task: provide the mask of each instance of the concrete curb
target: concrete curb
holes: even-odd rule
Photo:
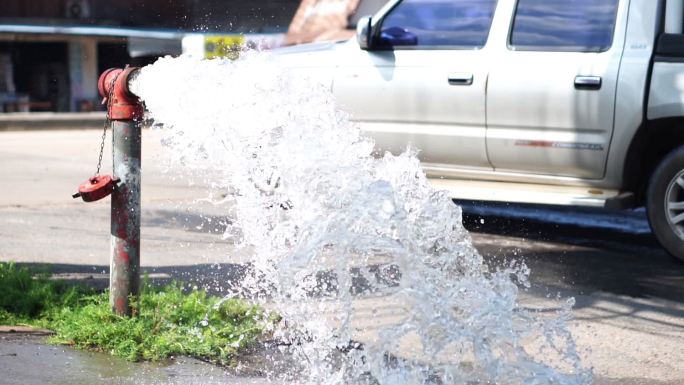
[[[36,328],[28,326],[14,326],[0,325],[0,335],[7,334],[19,334],[39,336],[45,336],[54,334],[54,332],[48,329]]]
[[[101,129],[105,120],[105,112],[89,112],[87,113],[8,113],[0,114],[0,132],[11,131],[57,130],[72,129]]]

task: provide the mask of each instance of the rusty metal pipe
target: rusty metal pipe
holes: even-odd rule
[[[140,203],[141,185],[141,124],[144,110],[141,101],[129,90],[129,85],[139,69],[128,67],[124,69],[110,69],[101,74],[98,84],[100,94],[107,103],[109,116],[112,121],[114,175],[120,179],[120,185],[112,192],[111,207],[110,291],[110,304],[117,315],[133,316],[133,300],[139,296],[140,286],[140,217],[141,207]]]

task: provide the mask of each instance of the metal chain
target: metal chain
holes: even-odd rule
[[[95,176],[98,176],[100,171],[105,143],[107,130],[111,125],[111,119],[110,114],[113,96],[114,88],[115,83],[119,75],[118,73],[112,80],[110,85],[109,92],[107,99],[107,112],[105,121],[103,131],[100,150],[99,155]]]

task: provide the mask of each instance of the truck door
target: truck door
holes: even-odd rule
[[[487,147],[489,158],[496,171],[599,179],[603,177],[614,124],[615,98],[618,74],[622,55],[628,2],[616,0],[518,0],[515,5],[506,47],[501,46],[496,62],[492,64],[487,92]]]
[[[360,123],[362,130],[374,138],[379,149],[402,152],[410,143],[420,151],[419,156],[428,172],[435,166],[445,167],[462,166],[492,170],[486,155],[485,138],[485,90],[488,70],[483,51],[488,37],[496,0],[404,0],[391,9],[380,21],[380,46],[366,51],[351,44],[351,49],[339,63],[333,86],[333,92],[341,105],[352,113],[352,118]]]

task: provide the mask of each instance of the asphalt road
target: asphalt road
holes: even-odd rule
[[[576,297],[572,330],[584,362],[593,368],[598,384],[684,384],[684,264],[676,261],[663,252],[650,234],[642,212],[607,213],[602,211],[462,202],[464,209],[464,223],[471,232],[476,246],[492,266],[502,266],[513,260],[524,261],[532,270],[532,288],[522,292],[523,302],[529,306],[552,310],[557,304],[555,297]],[[0,260],[42,265],[66,276],[106,284],[109,247],[109,201],[87,204],[70,198],[76,187],[94,171],[101,133],[93,130],[0,132]],[[225,224],[212,206],[195,200],[205,195],[205,186],[197,185],[189,187],[182,180],[184,170],[166,170],[158,135],[145,130],[143,142],[143,192],[142,263],[146,270],[161,279],[171,277],[192,280],[211,290],[220,292],[221,287],[239,276],[247,259],[245,254],[234,249],[231,241],[218,236]],[[105,156],[105,171],[111,161]]]

